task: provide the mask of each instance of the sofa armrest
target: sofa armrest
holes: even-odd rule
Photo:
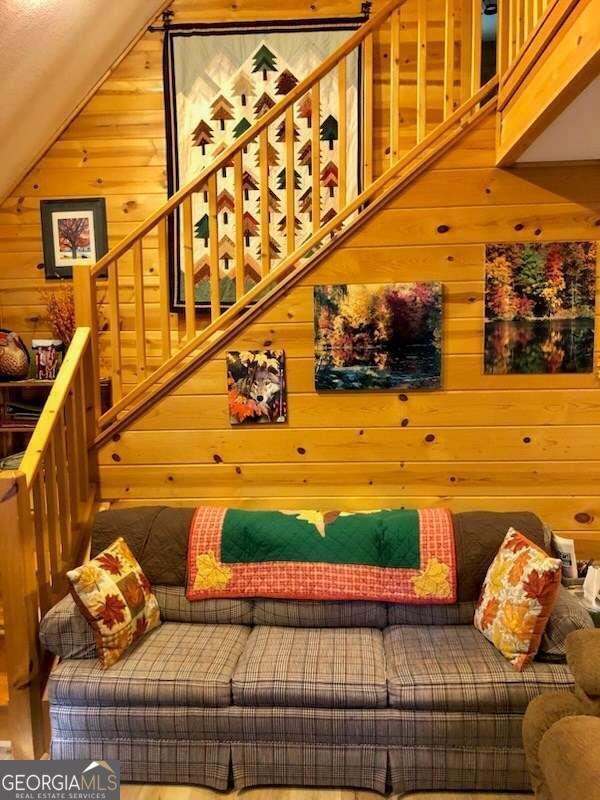
[[[39,636],[43,648],[61,659],[87,659],[96,658],[96,648],[92,630],[90,626],[70,595],[68,595],[47,612],[41,622]]]
[[[543,635],[537,660],[566,662],[566,637],[573,631],[594,628],[593,619],[580,602],[571,592],[561,585],[558,592],[556,602]]]

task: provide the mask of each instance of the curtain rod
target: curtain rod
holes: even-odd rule
[[[162,25],[159,26],[151,25],[147,28],[148,32],[164,32],[170,29],[173,17],[176,15],[171,9],[167,9],[162,12]],[[364,0],[361,4],[360,15],[366,19],[370,17],[372,6],[372,0]]]

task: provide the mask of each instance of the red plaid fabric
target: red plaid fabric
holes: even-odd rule
[[[253,563],[221,563],[221,538],[226,509],[202,505],[196,511],[189,530],[187,596],[189,600],[251,596],[311,600],[364,600],[431,605],[435,603],[452,604],[456,602],[456,561],[452,517],[447,509],[419,509],[421,569],[389,568],[352,564],[346,565],[317,562],[287,562],[273,561]],[[448,568],[443,593],[437,595],[425,594],[417,589],[414,579],[421,577],[438,563]],[[198,573],[198,558],[209,556],[216,566],[224,572],[223,586],[214,587],[196,580]]]

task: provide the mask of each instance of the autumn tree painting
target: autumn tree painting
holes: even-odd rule
[[[58,230],[59,246],[61,253],[70,253],[71,258],[85,257],[89,251],[90,247],[90,221],[88,217],[60,217],[58,220]]]
[[[314,286],[315,332],[315,387],[319,390],[352,390],[402,387],[408,389],[438,388],[441,381],[441,342],[442,288],[440,283],[417,282],[404,284],[342,285]]]
[[[485,336],[485,371],[492,374],[526,373],[591,372],[593,367],[596,255],[596,242],[535,243],[487,245],[486,251]]]

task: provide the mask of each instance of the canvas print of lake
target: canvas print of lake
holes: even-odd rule
[[[593,371],[597,242],[575,242],[537,243],[495,244],[486,246],[485,341],[485,374],[534,373],[584,373]]]
[[[322,285],[314,287],[315,337],[315,385],[317,390],[360,390],[398,388],[411,389],[434,389],[441,385],[441,345],[442,285],[436,282],[416,282],[399,284]]]

